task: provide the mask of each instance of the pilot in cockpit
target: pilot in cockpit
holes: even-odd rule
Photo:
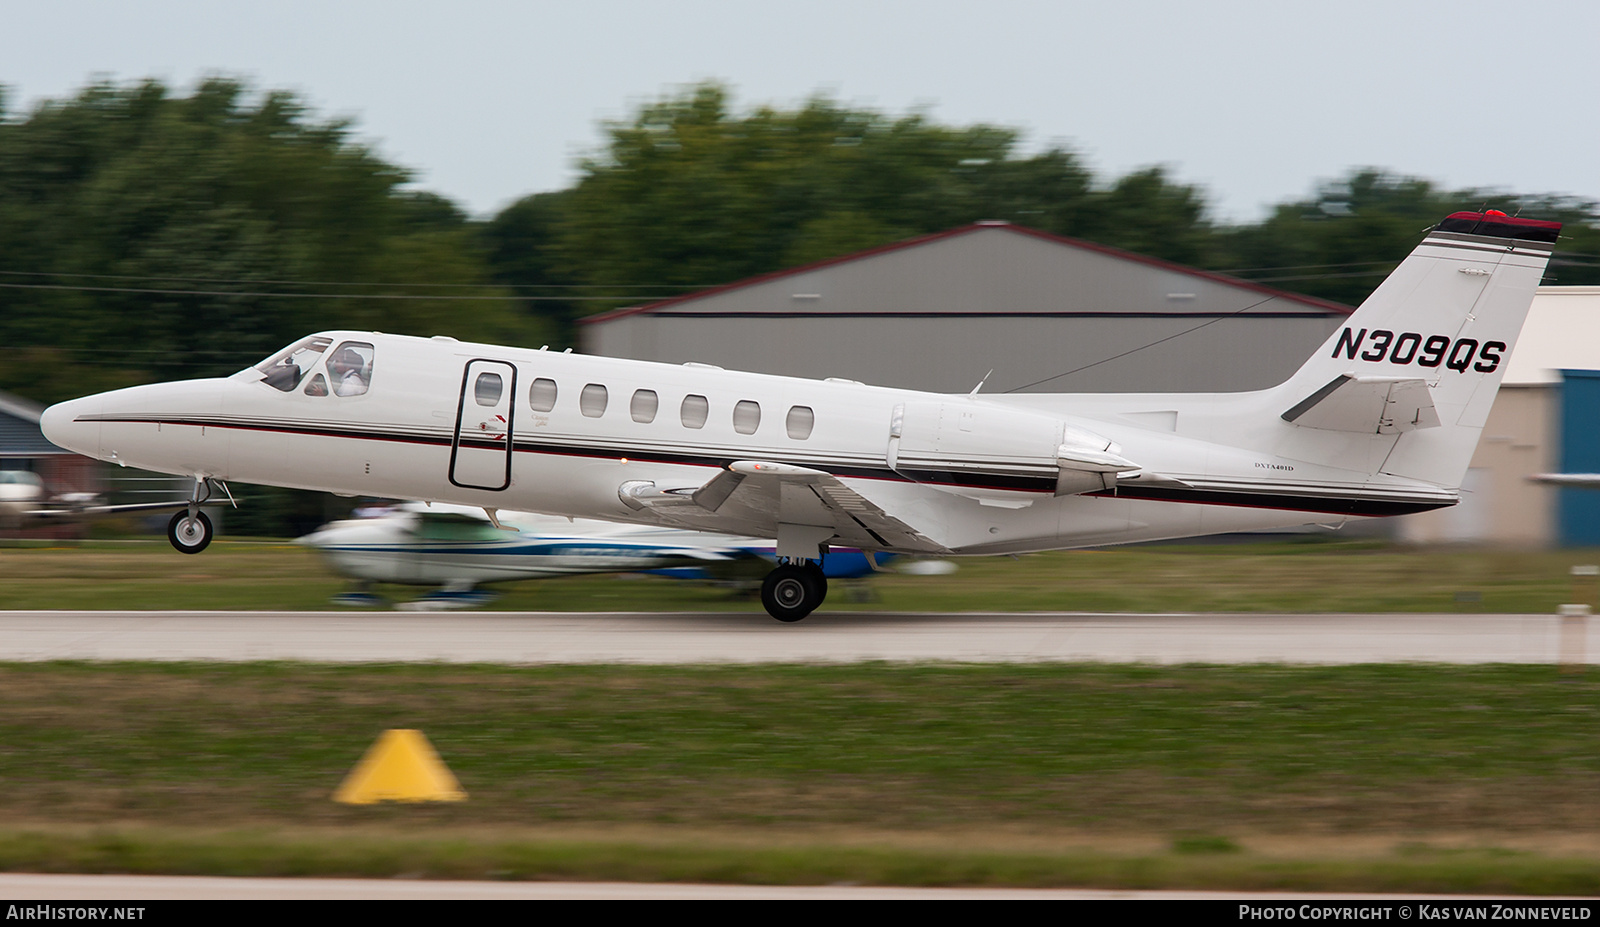
[[[327,364],[335,395],[342,397],[360,395],[367,391],[368,383],[365,377],[365,359],[352,348],[344,347],[335,353]]]

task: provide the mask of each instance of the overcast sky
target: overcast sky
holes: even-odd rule
[[[1600,125],[1594,100],[1600,4],[1586,0],[1404,2],[1253,0],[1094,3],[949,0],[763,3],[710,0],[560,2],[347,0],[142,0],[43,0],[0,4],[0,76],[13,118],[41,99],[71,95],[95,75],[125,81],[154,76],[185,90],[206,73],[243,76],[259,88],[295,89],[323,116],[348,116],[385,157],[416,171],[418,183],[484,216],[528,193],[562,188],[575,178],[574,160],[600,143],[599,121],[626,117],[637,104],[697,81],[716,78],[733,87],[739,108],[761,103],[792,106],[816,91],[893,115],[921,106],[943,124],[984,122],[1022,129],[1028,151],[1059,141],[1080,151],[1103,180],[1149,164],[1167,164],[1178,179],[1205,187],[1217,217],[1246,221],[1355,165],[1375,165],[1457,186],[1491,186],[1525,193],[1556,192],[1600,199]]]

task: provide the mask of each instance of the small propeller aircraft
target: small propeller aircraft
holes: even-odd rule
[[[409,502],[370,515],[332,522],[295,542],[316,549],[333,571],[358,581],[357,589],[337,597],[342,604],[379,605],[369,586],[375,582],[443,587],[419,600],[423,607],[460,607],[480,604],[493,596],[475,588],[480,584],[596,573],[658,572],[668,576],[707,579],[741,585],[753,578],[758,584],[775,561],[770,543],[743,537],[645,525],[636,525],[503,511],[496,518],[506,530],[494,528],[481,509],[463,506]],[[825,579],[855,579],[869,574],[892,554],[872,559],[859,551],[831,551],[824,565]]]
[[[103,503],[100,494],[91,492],[68,492],[50,496],[41,477],[27,470],[0,470],[0,530],[13,530],[44,522],[76,521],[85,517],[136,512],[187,509],[189,502],[185,500],[112,505]]]
[[[172,521],[169,536],[180,551],[200,552],[214,533],[199,505],[226,480],[476,506],[493,522],[501,508],[775,539],[779,562],[763,583],[762,604],[778,620],[798,621],[823,602],[820,565],[832,545],[911,554],[994,554],[1092,546],[1406,514],[1452,505],[1561,225],[1491,212],[1458,212],[1443,220],[1296,373],[1275,388],[1239,393],[954,395],[470,343],[357,331],[317,333],[230,377],[138,386],[64,402],[46,409],[40,425],[51,442],[91,457],[196,479],[193,499]]]
[[[0,470],[0,529],[11,529],[20,526],[25,518],[31,515],[42,502],[45,496],[44,483],[37,474],[22,470]]]

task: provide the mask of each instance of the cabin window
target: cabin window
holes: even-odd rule
[[[264,375],[263,382],[281,391],[290,392],[297,388],[305,375],[332,343],[330,337],[312,336],[294,344],[258,365],[256,369]]]
[[[549,378],[536,378],[530,388],[529,398],[532,409],[539,412],[550,412],[554,407],[557,396],[557,384]]]
[[[708,419],[709,405],[707,399],[702,395],[691,395],[685,397],[681,405],[680,414],[683,426],[693,429],[702,429]]]
[[[475,520],[469,516],[425,513],[415,527],[414,534],[417,539],[458,542],[471,541],[504,541],[506,533],[485,522]]]
[[[371,383],[374,349],[370,343],[344,342],[333,351],[326,365],[333,394],[342,397],[357,396],[366,393]]]
[[[474,386],[474,399],[479,406],[492,407],[498,404],[503,391],[503,380],[500,374],[486,372],[478,374]]]
[[[329,394],[328,386],[323,374],[319,373],[314,375],[304,390],[305,395],[316,397],[323,397]]]
[[[0,484],[23,485],[38,488],[43,488],[42,478],[31,471],[10,469],[0,470]]]
[[[760,419],[760,408],[758,403],[748,400],[743,400],[736,403],[733,412],[733,425],[736,432],[747,435],[755,433],[759,425]]]
[[[586,417],[597,418],[602,416],[607,408],[608,396],[607,388],[603,385],[591,383],[586,385],[581,391],[579,404],[581,413]]]
[[[805,440],[809,438],[814,426],[814,411],[808,406],[792,406],[786,417],[786,428],[789,438],[796,440]]]
[[[656,391],[645,389],[638,389],[633,395],[630,405],[631,416],[634,421],[640,423],[652,423],[658,411],[659,400]]]

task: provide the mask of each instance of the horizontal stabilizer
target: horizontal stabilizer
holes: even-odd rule
[[[1528,481],[1560,486],[1593,488],[1600,487],[1600,474],[1594,473],[1562,473],[1560,474],[1535,474],[1528,477]]]
[[[1302,426],[1316,429],[1369,434],[1392,434],[1440,426],[1440,421],[1427,383],[1421,378],[1361,377],[1346,373],[1339,376],[1304,400],[1282,414],[1283,420]]]

